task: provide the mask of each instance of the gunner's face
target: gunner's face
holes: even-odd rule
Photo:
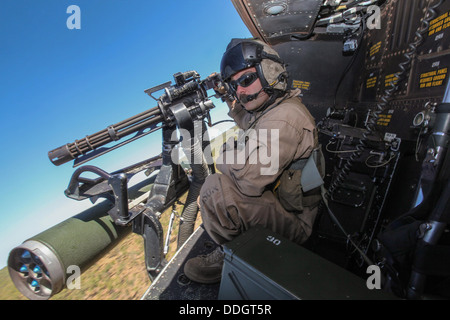
[[[251,67],[243,70],[237,73],[231,77],[231,83],[235,82],[236,88],[236,93],[239,100],[243,106],[247,111],[252,111],[257,109],[270,98],[267,93],[262,90],[262,85],[260,80],[257,76],[256,69],[255,67]],[[258,94],[254,100],[248,101],[248,97],[254,94]]]

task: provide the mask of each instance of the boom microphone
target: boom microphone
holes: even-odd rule
[[[245,104],[256,99],[264,88],[261,88],[258,92],[253,94],[249,95],[244,94],[240,95],[239,100],[243,103]]]

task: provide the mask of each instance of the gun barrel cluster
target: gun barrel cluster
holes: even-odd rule
[[[98,132],[85,137],[52,150],[48,152],[48,156],[51,162],[56,165],[60,165],[76,158],[111,142],[116,141],[130,134],[143,130],[163,121],[164,118],[158,106],[148,110],[110,126]]]

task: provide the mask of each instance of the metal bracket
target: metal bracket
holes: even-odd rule
[[[94,204],[98,198],[102,197],[107,199],[114,203],[114,206],[108,213],[117,225],[125,226],[133,220],[133,219],[142,212],[138,210],[129,210],[128,203],[128,180],[137,173],[144,170],[151,171],[162,166],[161,156],[157,156],[118,171],[111,173],[111,174],[95,166],[87,165],[79,168],[73,173],[68,187],[65,191],[65,195],[71,199],[82,200],[89,198]],[[85,178],[80,176],[86,172],[94,173],[100,177],[94,179]]]
[[[144,239],[145,262],[147,271],[150,278],[153,281],[159,273],[166,263],[164,259],[163,248],[163,234],[164,232],[158,216],[154,213],[150,211],[145,211],[143,214],[143,231],[142,235]]]
[[[166,88],[167,87],[171,86],[171,81],[169,81],[160,85],[155,86],[151,88],[145,90],[143,91],[156,101],[158,101],[152,94],[156,92]]]

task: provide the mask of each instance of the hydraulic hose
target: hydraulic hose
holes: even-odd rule
[[[202,148],[201,137],[191,135],[192,139],[183,143],[183,148],[186,155],[190,155],[190,161],[193,179],[191,182],[185,205],[182,212],[179,230],[178,243],[177,245],[179,249],[193,232],[195,223],[197,217],[198,209],[197,199],[200,193],[201,188],[209,172]],[[203,121],[194,121],[194,132],[205,132],[206,128]]]

